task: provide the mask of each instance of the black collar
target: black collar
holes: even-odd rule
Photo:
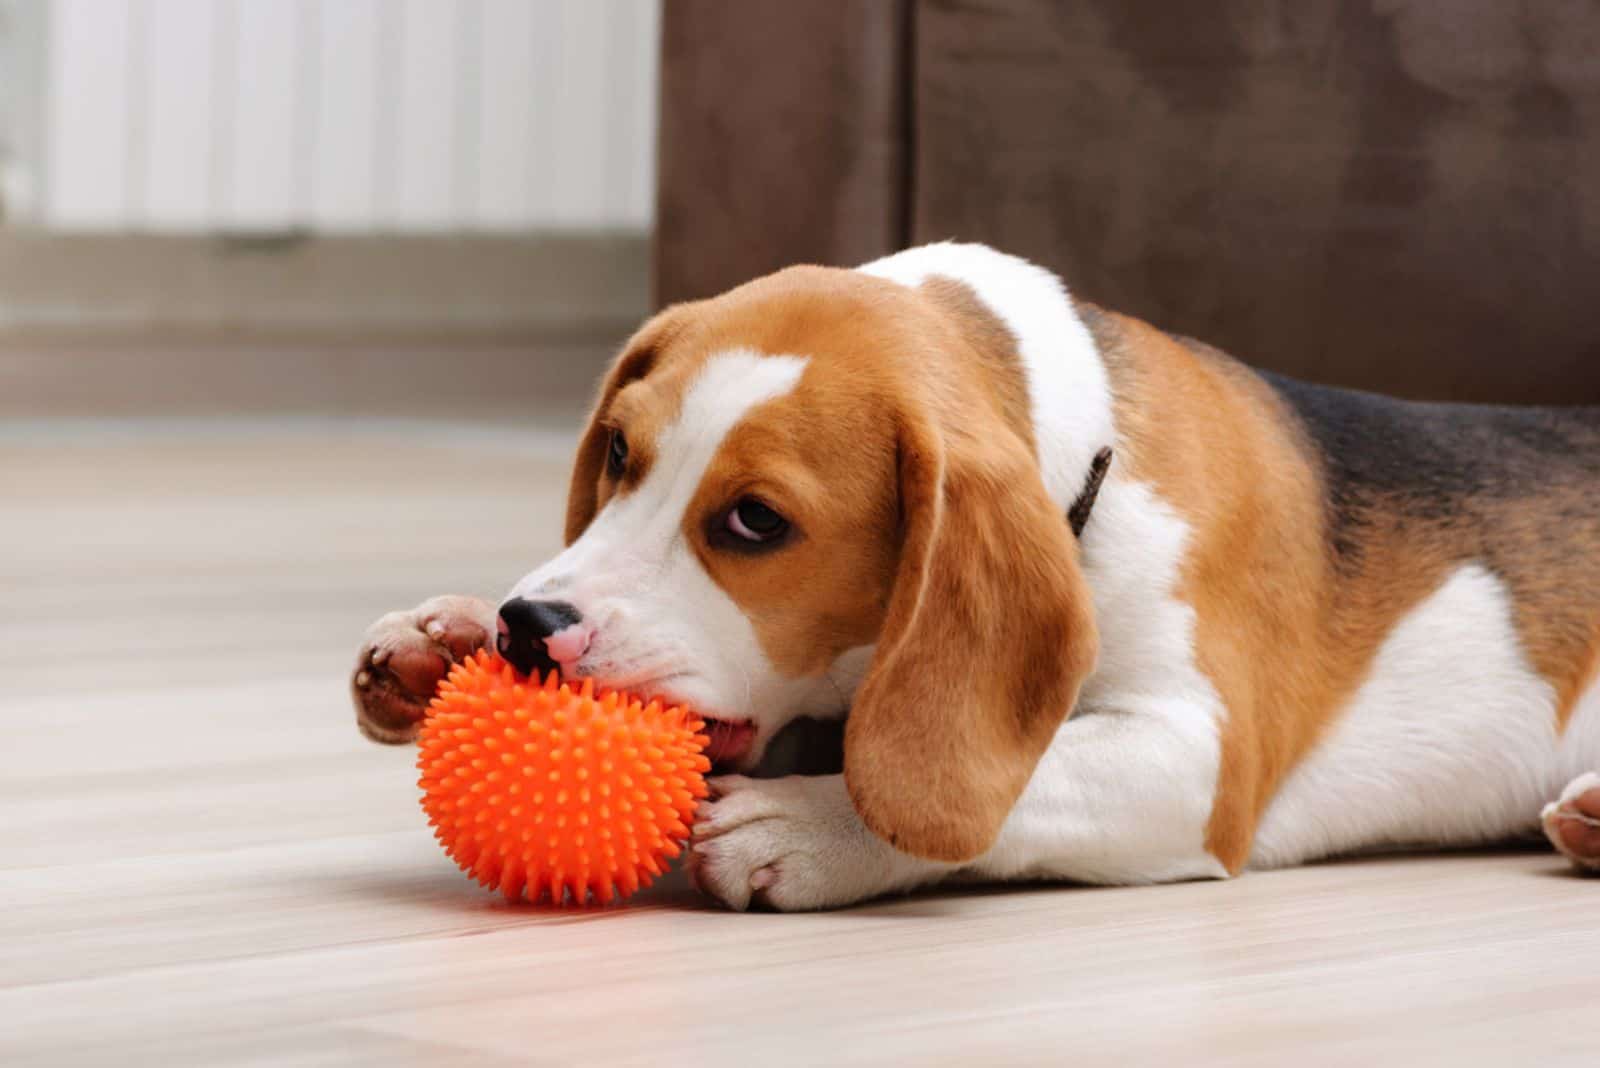
[[[1095,454],[1087,474],[1084,487],[1068,511],[1067,516],[1075,537],[1081,537],[1096,502],[1099,491],[1113,460],[1113,449],[1108,446],[1101,449]]]

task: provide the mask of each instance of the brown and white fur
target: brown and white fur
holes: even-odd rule
[[[854,271],[801,266],[660,314],[634,337],[612,368],[578,452],[566,522],[567,550],[520,581],[502,608],[451,597],[381,619],[368,634],[353,685],[362,729],[380,741],[406,741],[445,664],[500,633],[534,663],[689,702],[713,719],[714,753],[725,770],[753,770],[776,733],[797,717],[845,719],[841,775],[720,778],[696,828],[691,867],[701,886],[731,907],[825,908],[952,878],[1143,883],[1217,877],[1376,847],[1461,845],[1513,838],[1544,824],[1553,841],[1581,864],[1600,865],[1600,779],[1578,777],[1600,763],[1600,412],[1414,405],[1264,377],[1213,349],[1072,299],[1051,273],[982,246],[944,244],[909,250]],[[1098,451],[1115,455],[1081,539],[1065,521]],[[775,516],[787,524],[768,542],[750,536]]]

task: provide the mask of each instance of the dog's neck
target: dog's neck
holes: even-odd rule
[[[1097,454],[1114,444],[1113,404],[1109,376],[1089,331],[1060,280],[1047,270],[984,246],[946,243],[919,247],[865,265],[861,271],[914,287],[933,277],[949,277],[965,284],[1013,336],[1028,382],[1029,410],[1040,474],[1051,496],[1065,514],[1079,501],[1085,487],[1085,472],[1092,472]]]

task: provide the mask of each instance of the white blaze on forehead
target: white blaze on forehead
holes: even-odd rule
[[[654,463],[645,483],[660,477],[671,487],[671,495],[685,508],[727,434],[757,406],[790,393],[801,379],[808,359],[790,355],[765,355],[749,350],[733,350],[710,358],[690,382],[678,415],[656,442]]]
[[[710,357],[690,382],[677,415],[655,442],[654,459],[644,479],[633,491],[610,499],[580,538],[563,553],[522,580],[512,594],[533,598],[551,590],[595,584],[604,586],[607,575],[615,576],[629,561],[659,568],[664,553],[677,543],[677,533],[693,496],[726,436],[758,406],[791,392],[804,372],[808,359],[790,355],[765,355],[749,350],[732,350]]]

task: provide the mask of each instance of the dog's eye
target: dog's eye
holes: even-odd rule
[[[627,441],[623,433],[619,430],[613,430],[609,441],[606,464],[608,473],[614,478],[620,478],[626,467],[629,454],[629,449]]]
[[[754,498],[747,497],[739,500],[727,513],[725,524],[728,530],[738,538],[750,543],[770,543],[781,537],[788,529],[788,521],[771,507]]]

